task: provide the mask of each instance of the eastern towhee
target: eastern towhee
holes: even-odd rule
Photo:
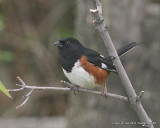
[[[114,65],[110,56],[105,57],[101,55],[97,52],[91,49],[84,47],[77,39],[71,38],[64,38],[53,44],[58,47],[60,57],[62,65],[62,68],[65,75],[69,80],[72,84],[77,85],[83,88],[87,88],[90,89],[104,85],[104,92],[103,90],[104,95],[107,95],[106,81],[111,71],[112,72],[117,73],[116,69]],[[117,50],[118,55],[121,56],[131,49],[135,47],[138,44],[134,42],[133,42],[131,43],[130,43]]]

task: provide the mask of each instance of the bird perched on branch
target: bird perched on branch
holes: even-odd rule
[[[84,47],[77,39],[71,38],[64,38],[53,44],[58,47],[58,49],[62,65],[62,68],[65,75],[73,85],[77,86],[77,85],[83,88],[87,88],[90,89],[104,85],[103,95],[107,96],[107,92],[106,81],[111,71],[112,72],[117,73],[116,69],[113,63],[112,62],[112,58],[109,56],[105,57],[101,55],[97,52],[91,49]],[[133,42],[131,43],[130,43],[117,50],[118,55],[121,56],[133,48],[138,44],[134,42]]]

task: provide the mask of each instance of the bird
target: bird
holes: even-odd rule
[[[105,96],[107,96],[107,91],[106,82],[111,72],[116,73],[117,75],[117,71],[112,61],[112,57],[109,56],[105,57],[97,52],[97,51],[90,49],[82,45],[77,39],[71,37],[68,37],[61,39],[54,43],[54,45],[58,47],[58,50],[60,58],[62,65],[62,69],[65,75],[71,83],[77,87],[85,88],[90,89],[94,89],[92,88],[104,86],[102,93]],[[124,46],[117,50],[118,56],[122,56],[123,55],[136,46],[137,44],[135,41]]]

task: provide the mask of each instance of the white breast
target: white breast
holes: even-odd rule
[[[81,62],[77,61],[72,69],[73,70],[69,73],[68,73],[62,68],[65,75],[69,80],[70,82],[80,86],[81,87],[86,88],[90,89],[88,88],[93,88],[99,86],[98,84],[95,84],[95,78],[89,74],[89,73],[84,70],[84,68],[80,66],[80,63]]]

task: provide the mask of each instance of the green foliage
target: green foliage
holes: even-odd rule
[[[6,95],[10,98],[12,98],[12,97],[6,89],[2,82],[0,80],[0,90]]]
[[[0,62],[13,62],[15,58],[12,52],[8,51],[0,51]]]

